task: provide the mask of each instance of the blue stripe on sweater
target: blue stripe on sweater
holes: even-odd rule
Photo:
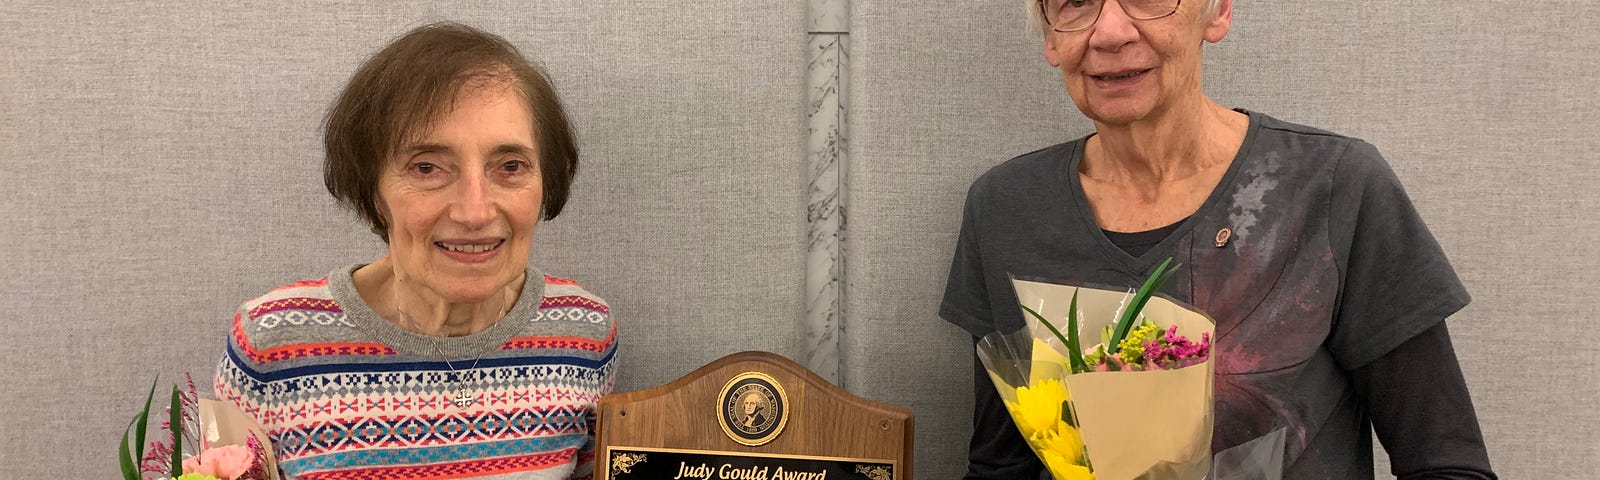
[[[329,453],[296,459],[282,464],[283,470],[296,476],[323,470],[342,470],[352,468],[420,466],[430,464],[545,453],[582,447],[588,439],[587,435],[572,434],[560,436],[432,447],[394,448],[369,447],[334,453]]]

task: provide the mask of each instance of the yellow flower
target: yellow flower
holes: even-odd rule
[[[1152,323],[1145,323],[1133,329],[1118,345],[1119,349],[1118,356],[1124,363],[1131,364],[1142,363],[1145,343],[1156,338],[1161,329]]]
[[[1061,456],[1068,462],[1076,464],[1084,463],[1085,447],[1080,433],[1076,428],[1063,424],[1054,430],[1041,432],[1036,436],[1030,438],[1039,450],[1053,452]]]
[[[1094,480],[1096,477],[1087,467],[1079,465],[1073,464],[1065,460],[1062,456],[1051,451],[1040,452],[1040,456],[1051,475],[1055,480]]]
[[[1017,403],[1006,402],[1022,434],[1027,438],[1045,431],[1054,431],[1058,425],[1063,424],[1062,413],[1063,405],[1069,398],[1064,384],[1055,379],[1046,379],[1029,386],[1017,387]]]
[[[1041,432],[1030,440],[1048,469],[1057,480],[1080,479],[1095,479],[1087,465],[1084,447],[1080,432],[1076,429],[1064,424],[1058,430]]]

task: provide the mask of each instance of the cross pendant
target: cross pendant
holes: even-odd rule
[[[464,389],[458,389],[455,394],[453,402],[458,408],[465,408],[470,406],[475,403],[476,400],[470,396],[468,394]]]

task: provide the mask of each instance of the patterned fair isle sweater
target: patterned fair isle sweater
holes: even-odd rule
[[[460,479],[517,480],[591,478],[594,457],[593,412],[600,398],[613,386],[616,330],[604,301],[572,281],[528,271],[528,282],[516,304],[504,319],[482,332],[455,338],[426,337],[403,330],[377,316],[361,299],[350,282],[355,264],[318,279],[296,282],[245,303],[234,316],[230,338],[215,380],[216,395],[257,420],[270,436],[285,480]],[[475,401],[464,408],[454,403],[458,383]]]

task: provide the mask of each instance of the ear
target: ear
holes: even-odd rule
[[[1216,14],[1211,17],[1206,23],[1203,37],[1206,42],[1213,43],[1219,42],[1225,38],[1231,27],[1232,13],[1232,0],[1219,0]]]
[[[387,244],[389,240],[387,232],[393,228],[392,214],[386,202],[381,195],[375,195],[374,201],[376,213],[380,221],[384,225],[383,229],[376,225],[371,227],[372,232],[378,235],[384,239]]]
[[[1052,40],[1053,32],[1045,30],[1043,43],[1044,45],[1044,56],[1047,62],[1053,67],[1059,68],[1063,58],[1063,54]]]

